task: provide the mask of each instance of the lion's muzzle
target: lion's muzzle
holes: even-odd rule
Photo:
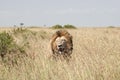
[[[65,48],[64,45],[58,45],[57,49],[58,47],[58,51],[60,54],[64,52]]]

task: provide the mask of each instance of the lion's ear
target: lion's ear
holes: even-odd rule
[[[60,31],[56,31],[56,35],[59,36],[61,36],[61,31],[59,30]]]

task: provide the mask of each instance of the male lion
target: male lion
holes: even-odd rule
[[[57,33],[54,33],[50,42],[51,46],[52,53],[53,57],[56,57],[54,58],[61,56],[66,59],[72,58],[71,57],[72,52],[73,48],[73,44],[72,37],[66,30],[59,30],[57,31],[55,32]]]

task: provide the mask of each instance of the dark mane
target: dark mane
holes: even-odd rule
[[[72,36],[65,30],[58,30],[57,32],[56,30],[56,35],[59,37],[63,36],[70,37]]]
[[[56,31],[56,34],[59,36],[57,37],[61,37],[61,32],[60,31]]]

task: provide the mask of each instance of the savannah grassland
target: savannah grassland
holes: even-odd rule
[[[29,47],[24,48],[29,56],[24,58],[23,57],[24,61],[18,62],[21,64],[14,66],[10,67],[6,66],[1,63],[0,66],[0,80],[120,80],[120,28],[86,28],[72,29],[68,29],[68,31],[73,37],[73,44],[74,44],[72,57],[69,63],[63,60],[61,62],[60,60],[56,61],[49,59],[49,55],[51,54],[50,50],[49,45],[50,38],[52,35],[56,30],[56,29],[36,28],[27,28],[27,30],[20,32],[13,33],[13,28],[0,28],[0,32],[4,31],[8,32],[13,36],[15,41],[18,45],[22,45],[23,43],[27,42],[29,46]]]

